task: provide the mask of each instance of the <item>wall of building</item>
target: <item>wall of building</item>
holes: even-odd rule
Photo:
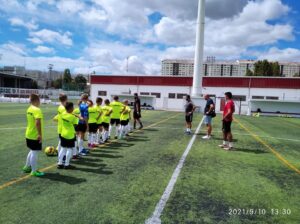
[[[149,94],[149,96],[156,94],[160,94],[160,97],[155,97],[155,105],[152,105],[157,109],[179,110],[183,110],[184,106],[184,95],[190,94],[191,90],[191,87],[166,86],[162,86],[130,85],[109,85],[93,84],[91,87],[91,98],[94,102],[98,96],[112,100],[113,95],[123,95],[130,94],[132,95],[137,92],[141,95]],[[169,94],[175,94],[175,99],[169,99]],[[105,94],[106,95],[102,95],[104,90]]]

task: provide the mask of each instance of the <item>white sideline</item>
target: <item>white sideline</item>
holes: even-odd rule
[[[178,164],[172,175],[172,176],[164,192],[156,206],[154,211],[151,217],[145,221],[145,224],[161,224],[161,221],[160,217],[172,192],[178,177],[180,173],[185,161],[187,156],[190,151],[197,136],[200,130],[204,120],[204,118],[203,117],[197,128],[194,134],[180,159]]]

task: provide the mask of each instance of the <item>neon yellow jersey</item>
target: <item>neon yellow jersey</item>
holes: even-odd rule
[[[79,120],[77,117],[72,114],[66,112],[61,115],[61,136],[66,139],[70,140],[75,138],[75,134],[76,134],[75,130],[74,125],[77,125]]]
[[[111,106],[113,113],[112,111],[111,118],[112,119],[120,119],[121,114],[121,110],[122,111],[124,107],[123,103],[116,101],[112,101],[114,102],[110,103],[110,108]]]
[[[88,121],[89,125],[91,123],[97,123],[97,118],[99,114],[96,107],[89,107],[88,109],[89,117]]]
[[[62,105],[60,105],[57,110],[57,114],[58,126],[57,130],[58,134],[61,134],[61,116],[65,111],[66,113],[65,107]]]
[[[38,131],[36,125],[36,121],[37,119],[41,119],[41,124],[42,134],[43,136],[43,115],[41,109],[32,105],[27,109],[27,126],[26,133],[25,135],[27,139],[33,140],[37,140],[38,138]]]
[[[131,108],[129,106],[125,106],[125,108],[123,112],[122,111],[120,119],[121,121],[128,120],[129,120],[130,116]]]
[[[75,115],[79,120],[78,116],[79,118],[81,116],[80,109],[79,108],[75,108],[73,111],[73,115]]]
[[[112,110],[113,109],[109,106],[106,105],[102,107],[102,117],[101,115],[102,122],[106,123],[110,123],[111,118],[109,114]]]
[[[102,111],[102,106],[98,105],[95,105],[95,109],[96,108],[98,113],[97,116],[98,117],[100,113],[101,115]],[[97,121],[97,124],[101,124],[102,122],[102,114]]]

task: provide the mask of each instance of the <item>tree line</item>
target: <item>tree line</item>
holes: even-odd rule
[[[84,90],[87,86],[87,80],[84,76],[80,74],[76,76],[73,78],[71,74],[70,69],[65,69],[64,72],[63,77],[57,79],[52,82],[52,87],[56,89],[73,90],[80,90],[80,91]]]

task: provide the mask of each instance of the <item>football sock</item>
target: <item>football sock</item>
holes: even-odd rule
[[[228,141],[223,141],[223,145],[228,145]]]
[[[77,154],[77,147],[74,147],[73,150],[73,156],[76,156]]]
[[[61,148],[61,140],[59,140],[58,143],[57,150],[58,148],[58,154],[60,152]]]
[[[26,167],[30,167],[31,165],[30,158],[31,160],[31,150],[30,150],[27,156],[26,163]]]
[[[79,138],[78,142],[79,146],[79,152],[82,152],[83,148],[84,150],[83,143],[83,139]]]
[[[92,133],[89,132],[88,135],[88,144],[92,144]]]
[[[37,169],[37,165],[38,151],[31,150],[30,164],[31,166],[32,172],[35,172]]]
[[[66,156],[67,149],[63,147],[61,147],[61,151],[59,153],[59,158],[58,165],[62,165],[63,164],[63,160],[64,156]]]
[[[92,133],[92,144],[97,144],[98,143],[97,140],[97,134],[96,133]]]
[[[233,146],[233,142],[229,142],[229,147],[232,148]]]
[[[106,131],[103,131],[102,134],[102,140],[105,141],[106,141]]]
[[[72,156],[73,152],[72,148],[66,148],[66,152],[67,150],[66,155],[65,166],[69,166],[70,164],[70,160]]]
[[[108,131],[106,131],[105,134],[105,139],[107,140],[109,136],[108,133]]]
[[[112,125],[109,126],[108,135],[111,136],[112,126]]]
[[[118,125],[117,127],[116,125],[115,136],[117,136],[119,135],[120,128],[120,125]]]

